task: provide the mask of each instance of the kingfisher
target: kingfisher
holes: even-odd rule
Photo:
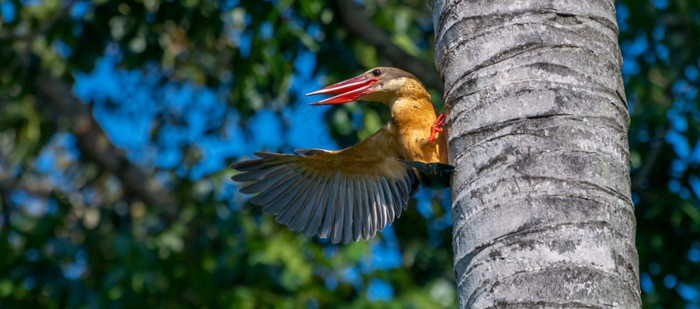
[[[390,121],[372,136],[352,146],[341,150],[301,149],[294,150],[295,154],[255,153],[258,158],[235,163],[230,166],[240,172],[232,177],[233,181],[249,183],[239,191],[246,194],[258,194],[249,201],[255,205],[262,206],[263,212],[275,216],[275,221],[287,226],[291,231],[300,231],[309,237],[329,238],[333,244],[356,242],[361,238],[367,240],[389,225],[407,209],[409,198],[419,190],[420,185],[435,189],[448,187],[455,168],[448,164],[445,135],[443,131],[444,114],[438,114],[432,104],[430,95],[420,81],[413,75],[400,69],[389,67],[376,67],[360,75],[307,94],[306,96],[330,94],[334,96],[311,103],[311,105],[331,105],[359,101],[375,101],[385,104],[390,110]]]

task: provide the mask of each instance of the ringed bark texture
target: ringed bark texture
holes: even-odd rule
[[[528,308],[532,307],[579,308],[637,308],[641,306],[638,273],[638,258],[635,246],[635,219],[630,187],[627,131],[629,118],[620,70],[622,65],[618,42],[614,0],[527,1],[476,1],[438,0],[433,3],[433,19],[436,31],[436,65],[444,80],[450,162],[457,167],[452,189],[453,247],[460,308]]]

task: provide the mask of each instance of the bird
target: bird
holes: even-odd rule
[[[289,230],[302,232],[309,237],[329,238],[332,244],[355,242],[372,238],[388,224],[392,224],[408,206],[408,200],[419,190],[420,184],[433,189],[448,187],[455,168],[448,164],[445,135],[442,128],[445,116],[437,112],[432,104],[430,95],[420,81],[413,75],[400,69],[391,67],[376,67],[357,76],[306,94],[306,96],[330,94],[334,96],[311,103],[311,105],[332,105],[358,101],[377,101],[389,107],[391,120],[373,135],[357,144],[341,150],[296,149],[294,154],[286,154],[263,152],[254,153],[258,158],[234,163],[230,167],[240,172],[231,177],[236,182],[249,183],[240,189],[243,194],[258,194],[249,200],[251,204],[262,206],[263,212],[275,216],[275,221],[286,226]]]

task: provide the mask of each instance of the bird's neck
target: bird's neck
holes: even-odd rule
[[[432,104],[429,93],[423,87],[419,82],[411,80],[404,85],[397,93],[396,97],[389,105],[391,113],[391,122],[394,127],[399,130],[410,129],[421,129],[425,127],[429,129],[435,118],[435,110]]]
[[[436,113],[431,101],[428,92],[417,82],[412,85],[410,84],[402,88],[395,100],[390,104],[391,114],[391,120],[388,126],[388,132],[396,141],[401,147],[403,155],[407,160],[427,162],[439,162],[443,161],[438,148],[445,145],[432,144],[427,142],[431,132],[431,127],[436,119]]]
[[[403,85],[396,93],[396,96],[394,102],[398,100],[407,100],[405,99],[414,100],[421,100],[426,101],[432,107],[430,95],[420,82],[412,79],[408,79]]]

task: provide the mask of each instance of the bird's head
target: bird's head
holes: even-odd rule
[[[311,103],[311,105],[328,105],[341,104],[360,100],[381,102],[387,104],[393,99],[397,97],[400,91],[408,84],[414,82],[420,84],[417,78],[413,75],[400,69],[389,67],[378,67],[369,70],[358,76],[334,84],[313,92],[307,93],[306,96],[325,94],[336,94],[335,96]]]

